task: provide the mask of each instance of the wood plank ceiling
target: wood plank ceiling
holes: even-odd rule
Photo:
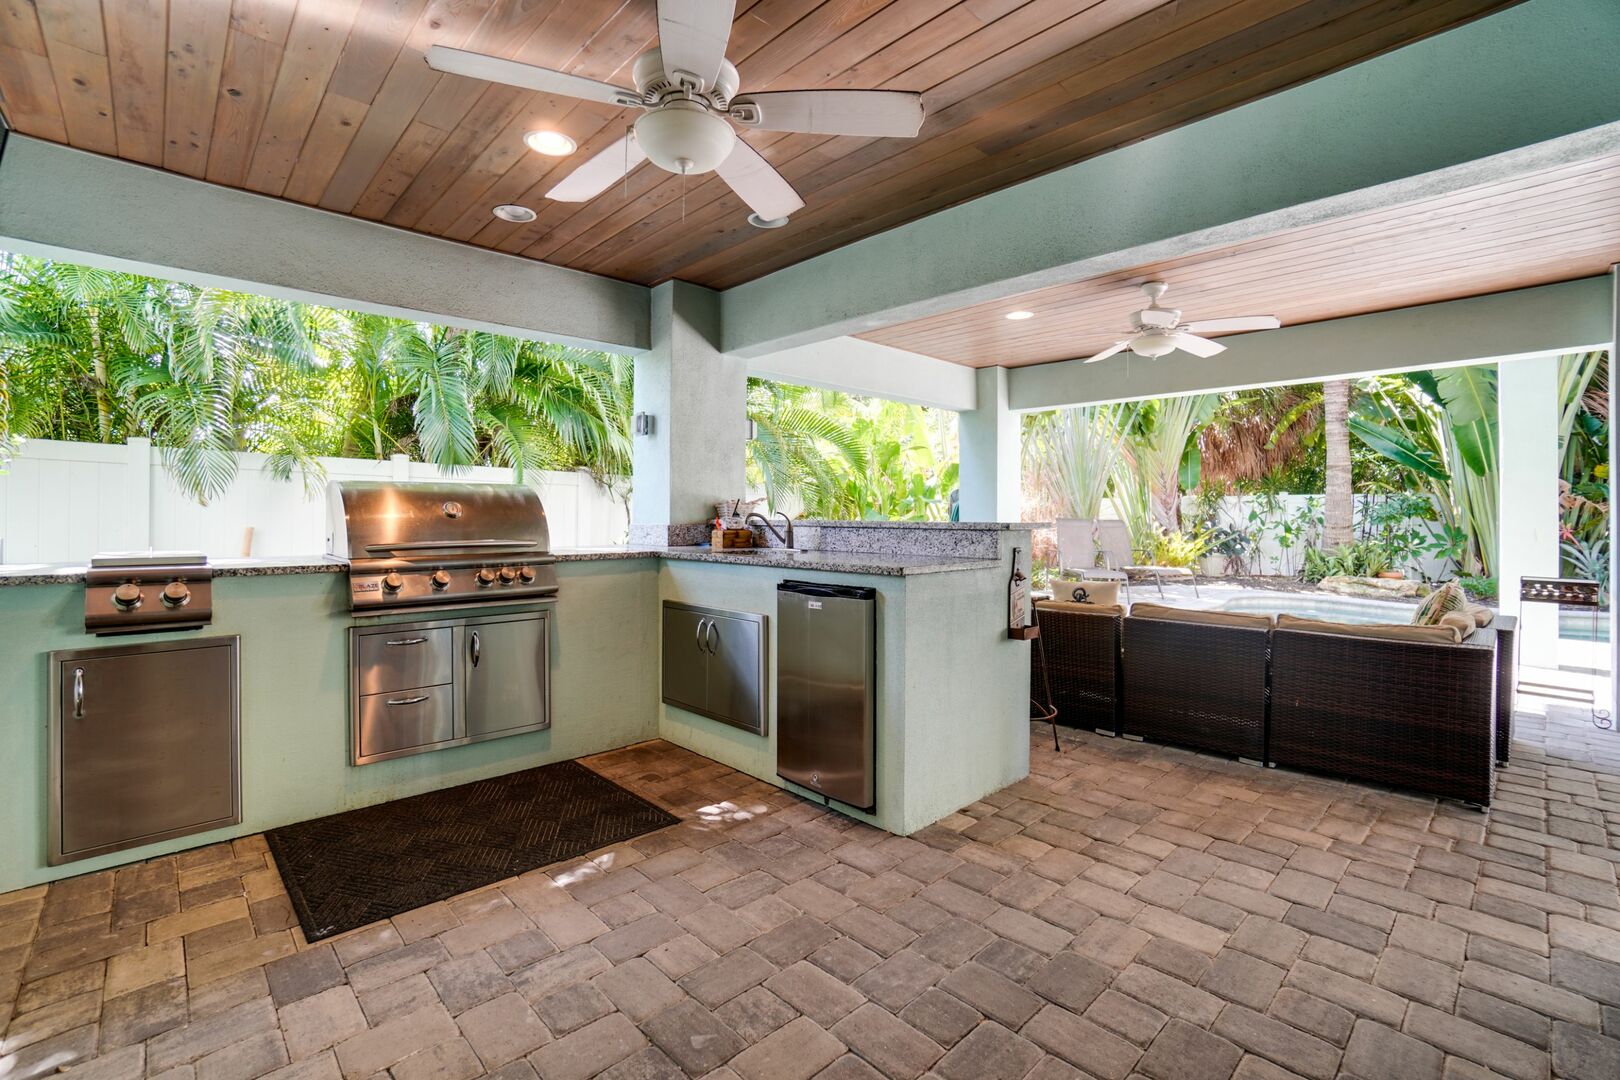
[[[1274,313],[1289,325],[1412,306],[1603,274],[1620,256],[1620,156],[1612,155],[1373,213],[1361,214],[1236,245],[1059,286],[864,333],[866,339],[971,366],[1036,364],[1092,355],[1126,335],[1131,313],[1147,305],[1138,285],[1154,279],[1171,284],[1163,305],[1182,310],[1187,320]],[[1035,317],[1009,322],[1007,312],[1027,310]]]
[[[0,111],[20,132],[244,189],[648,285],[673,278],[726,288],[942,208],[1265,95],[1507,6],[1506,0],[740,0],[729,53],[747,90],[874,86],[925,92],[930,116],[917,141],[749,133],[747,138],[800,189],[809,205],[785,228],[765,233],[746,224],[743,204],[712,176],[684,181],[647,164],[588,204],[549,203],[542,194],[580,162],[621,136],[631,113],[435,73],[422,60],[435,42],[483,51],[628,85],[631,60],[656,42],[654,0],[0,0]],[[559,130],[578,140],[579,152],[560,161],[526,151],[520,136],[539,127]],[[530,204],[540,217],[521,227],[490,218],[494,204]]]

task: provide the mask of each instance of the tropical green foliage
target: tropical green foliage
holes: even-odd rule
[[[601,479],[629,475],[632,367],[626,358],[478,332],[440,327],[9,255],[0,257],[0,438],[37,437],[84,441],[118,441],[137,435],[151,437],[177,483],[203,503],[221,494],[234,479],[238,451],[263,452],[278,475],[319,482],[321,456],[386,456],[398,452],[444,466],[501,465],[515,470],[588,468]]]
[[[889,401],[854,397],[844,393],[750,379],[747,410],[756,430],[748,446],[749,487],[764,490],[769,507],[811,518],[845,519],[944,520],[950,517],[951,496],[957,483],[955,414]]]

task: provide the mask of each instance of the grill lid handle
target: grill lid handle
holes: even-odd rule
[[[531,549],[536,547],[539,542],[532,540],[510,539],[480,539],[478,540],[440,541],[429,540],[367,545],[366,551],[373,554],[394,551],[451,551],[469,549],[489,549],[493,548],[514,549]]]

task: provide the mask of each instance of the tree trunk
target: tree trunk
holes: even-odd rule
[[[92,346],[92,366],[94,390],[98,419],[99,442],[106,443],[112,442],[112,403],[108,388],[108,372],[105,358],[98,310],[92,303],[86,307],[90,326]]]
[[[1326,453],[1326,492],[1324,506],[1323,547],[1329,551],[1354,540],[1354,510],[1348,422],[1350,382],[1341,380],[1323,383],[1325,449]]]

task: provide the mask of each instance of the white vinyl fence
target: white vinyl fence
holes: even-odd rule
[[[0,472],[0,564],[78,562],[102,551],[156,549],[201,550],[215,558],[322,555],[325,551],[326,499],[323,485],[308,493],[298,473],[289,481],[278,480],[268,470],[265,454],[240,454],[240,469],[230,490],[203,507],[174,484],[148,439],[131,439],[125,446],[30,439]],[[625,504],[583,472],[530,472],[524,478],[541,493],[554,548],[622,544],[628,528]],[[320,458],[327,480],[453,481],[480,483],[513,483],[512,470],[479,466],[451,472],[396,456],[388,461]]]
[[[1252,544],[1243,562],[1246,572],[1262,575],[1291,575],[1299,572],[1306,547],[1321,547],[1321,495],[1282,494],[1271,497],[1232,495],[1222,498],[1216,511],[1216,525],[1244,533]],[[1429,578],[1443,577],[1452,572],[1444,560],[1425,553],[1397,569]],[[1226,558],[1213,554],[1204,558],[1204,570],[1214,576],[1228,572]],[[1354,502],[1358,537],[1367,507],[1377,496],[1355,495]],[[1183,523],[1191,523],[1197,515],[1197,500],[1189,495],[1182,502]],[[1408,522],[1420,532],[1426,531],[1425,522]]]

